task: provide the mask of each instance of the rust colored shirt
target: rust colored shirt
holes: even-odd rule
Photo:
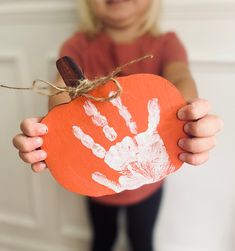
[[[150,73],[160,75],[162,75],[164,67],[170,63],[178,61],[188,63],[187,54],[180,40],[174,32],[170,32],[157,36],[152,35],[148,33],[140,37],[133,42],[129,43],[115,43],[110,37],[104,33],[101,33],[93,39],[88,38],[84,33],[77,32],[62,45],[59,53],[59,57],[66,56],[73,58],[76,63],[81,67],[86,77],[92,79],[92,78],[106,75],[112,71],[117,67],[132,60],[143,56],[147,54],[153,54],[154,58],[141,61],[125,68],[121,74],[122,75],[127,75],[135,73]],[[135,190],[125,191],[118,194],[99,197],[93,199],[101,203],[116,205],[127,205],[139,202],[143,200],[159,189],[163,182],[162,181],[151,184],[145,185]]]

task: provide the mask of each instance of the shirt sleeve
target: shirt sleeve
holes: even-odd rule
[[[170,63],[177,62],[175,61],[180,61],[185,63],[188,64],[188,56],[185,48],[183,44],[177,35],[173,32],[169,32],[166,36],[166,38],[163,51],[163,68]]]

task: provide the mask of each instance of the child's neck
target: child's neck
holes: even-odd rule
[[[111,37],[112,40],[119,43],[130,43],[135,40],[138,36],[138,27],[132,25],[132,26],[127,27],[123,28],[105,27],[104,31],[105,31],[108,36]]]

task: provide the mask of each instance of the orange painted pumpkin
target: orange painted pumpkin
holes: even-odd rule
[[[177,145],[178,140],[185,135],[183,131],[183,122],[177,119],[177,110],[186,104],[178,89],[166,80],[158,76],[150,74],[135,74],[125,77],[117,78],[123,90],[121,96],[110,101],[102,102],[96,102],[83,97],[76,98],[69,103],[59,105],[53,108],[42,121],[48,126],[48,134],[44,136],[42,149],[46,151],[48,155],[46,163],[54,178],[63,186],[70,191],[91,196],[99,196],[117,193],[122,191],[135,189],[143,185],[159,181],[179,168],[183,163],[177,158],[181,150]],[[116,88],[112,81],[89,93],[96,97],[111,95]]]

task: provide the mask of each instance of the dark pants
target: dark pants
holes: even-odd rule
[[[130,242],[133,251],[153,251],[153,232],[155,221],[157,217],[162,196],[162,188],[156,192],[152,195],[143,201],[139,203],[132,205],[124,207],[104,205],[105,204],[98,203],[88,198],[88,205],[93,232],[92,251],[111,251],[115,241],[117,235],[118,227],[117,229],[118,224],[117,220],[120,209],[123,208],[126,210],[127,232]]]

